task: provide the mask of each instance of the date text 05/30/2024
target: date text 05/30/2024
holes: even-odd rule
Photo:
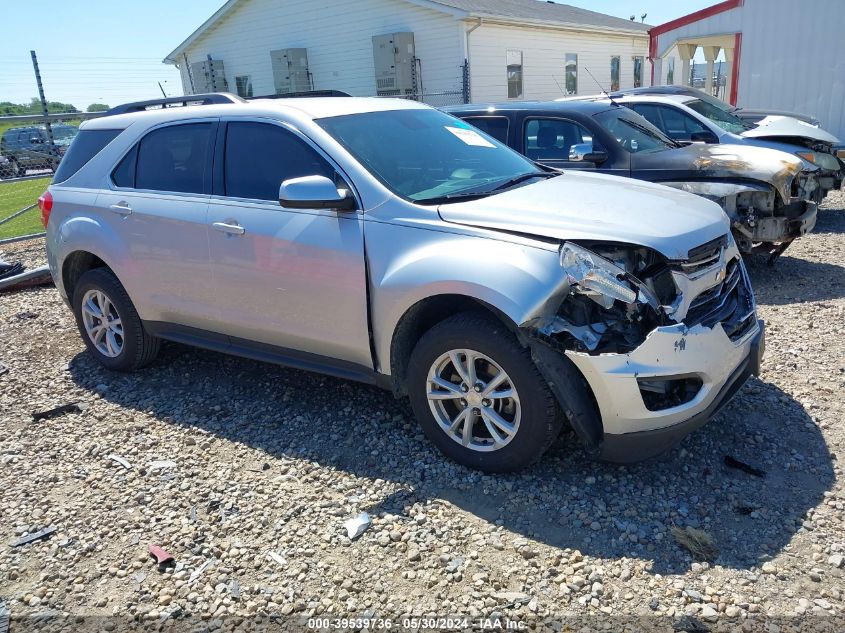
[[[307,624],[309,629],[323,630],[344,629],[364,630],[368,629],[375,630],[407,629],[418,630],[453,630],[457,631],[469,629],[478,630],[520,631],[526,629],[527,625],[523,621],[497,617],[470,618],[466,617],[404,617],[395,619],[385,618],[324,618],[309,618]]]

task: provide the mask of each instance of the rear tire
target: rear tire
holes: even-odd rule
[[[97,268],[88,271],[81,276],[74,290],[72,305],[81,336],[88,350],[101,365],[113,371],[130,372],[151,363],[159,352],[160,340],[149,335],[145,330],[138,314],[126,291],[115,275],[108,268]]]
[[[487,472],[509,472],[519,470],[538,460],[558,435],[562,426],[554,398],[532,360],[530,354],[500,322],[483,314],[461,313],[440,322],[423,335],[414,348],[409,363],[406,386],[414,412],[428,438],[446,455],[460,464]]]

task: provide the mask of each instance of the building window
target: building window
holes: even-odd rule
[[[578,58],[577,54],[566,54],[565,59],[565,95],[577,95]]]
[[[618,91],[620,88],[620,56],[612,56],[610,66],[611,78],[610,91]]]
[[[507,64],[507,77],[508,99],[514,99],[523,97],[523,56],[522,51],[509,50],[506,52]]]
[[[253,97],[253,90],[250,76],[236,76],[236,89],[237,95],[243,98],[249,98]]]
[[[674,83],[675,58],[673,57],[668,58],[666,85],[673,85]]]
[[[644,60],[644,56],[633,56],[633,63],[634,87],[637,88],[642,86]]]

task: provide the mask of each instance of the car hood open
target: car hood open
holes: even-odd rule
[[[704,178],[713,180],[734,179],[752,180],[773,185],[785,200],[789,199],[793,179],[803,168],[803,161],[796,156],[779,150],[751,145],[729,144],[703,144],[695,143],[684,147],[656,152],[642,152],[631,156],[634,175],[640,172],[660,173],[664,175],[661,179],[667,181],[700,180]]]
[[[809,123],[791,117],[774,115],[766,117],[757,123],[757,127],[742,133],[743,138],[802,137],[829,144],[839,144],[839,138]]]
[[[605,175],[565,171],[563,175],[472,201],[446,204],[439,206],[440,218],[448,222],[561,240],[591,240],[633,244],[649,247],[674,260],[686,259],[690,249],[726,234],[729,229],[729,220],[718,205],[703,198],[663,186],[636,180]]]

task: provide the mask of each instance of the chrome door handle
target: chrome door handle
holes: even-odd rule
[[[120,201],[119,203],[109,206],[109,210],[124,216],[132,213],[131,207],[124,201]]]
[[[231,220],[226,222],[214,222],[211,226],[216,230],[231,235],[243,235],[245,232],[245,228]]]

